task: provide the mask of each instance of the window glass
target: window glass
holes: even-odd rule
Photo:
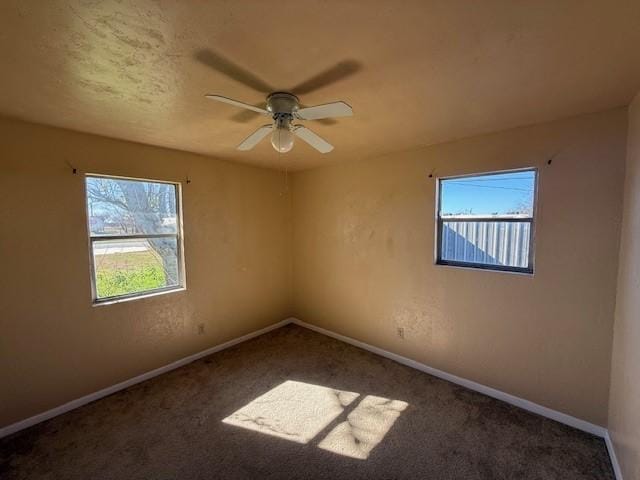
[[[177,247],[175,238],[161,238],[157,239],[134,239],[100,240],[93,243],[93,254],[97,297],[101,298],[118,296],[141,292],[179,285]]]
[[[441,264],[533,273],[533,234],[535,198],[537,175],[535,170],[500,172],[470,176],[448,178],[439,180],[438,242],[437,263]]]
[[[460,216],[464,215],[475,216],[524,215],[532,217],[536,176],[535,171],[530,170],[451,178],[441,180],[441,216]]]
[[[102,177],[87,177],[87,197],[91,236],[98,236],[137,234],[148,234],[177,233],[176,187],[174,184]]]
[[[88,222],[91,248],[93,273],[92,277],[94,297],[96,302],[134,296],[145,293],[180,288],[184,283],[181,249],[178,184],[95,176],[86,176]]]

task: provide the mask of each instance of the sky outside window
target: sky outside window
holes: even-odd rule
[[[533,214],[533,208],[536,172],[532,170],[462,177],[441,180],[441,215],[469,215],[488,216],[512,214]]]

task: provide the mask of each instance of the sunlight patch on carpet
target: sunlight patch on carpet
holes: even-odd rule
[[[325,429],[330,430],[328,434],[318,442],[318,447],[326,451],[361,460],[367,459],[374,448],[382,441],[397,419],[408,406],[406,402],[367,394],[357,405],[355,401],[361,394],[353,392],[338,390],[318,385],[289,380],[284,382],[251,402],[224,419],[223,423],[303,444],[307,444]],[[332,421],[335,426],[331,428]]]
[[[224,423],[304,444],[310,441],[324,428],[341,414],[347,406],[357,398],[359,394],[296,381],[286,381],[235,412],[223,420]]]
[[[408,405],[407,402],[369,395],[365,397],[351,413],[347,416],[347,420],[337,425],[319,444],[319,448],[350,457],[365,460],[373,449],[381,442],[396,420]]]

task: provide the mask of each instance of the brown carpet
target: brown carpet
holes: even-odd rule
[[[373,479],[614,479],[603,440],[302,328],[290,325],[186,366],[0,440],[0,478],[5,479],[269,479],[324,478]]]

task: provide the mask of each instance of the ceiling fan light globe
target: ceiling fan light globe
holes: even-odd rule
[[[293,147],[294,143],[294,133],[288,128],[274,128],[271,138],[271,142],[274,149],[280,153],[286,153],[290,151]]]

